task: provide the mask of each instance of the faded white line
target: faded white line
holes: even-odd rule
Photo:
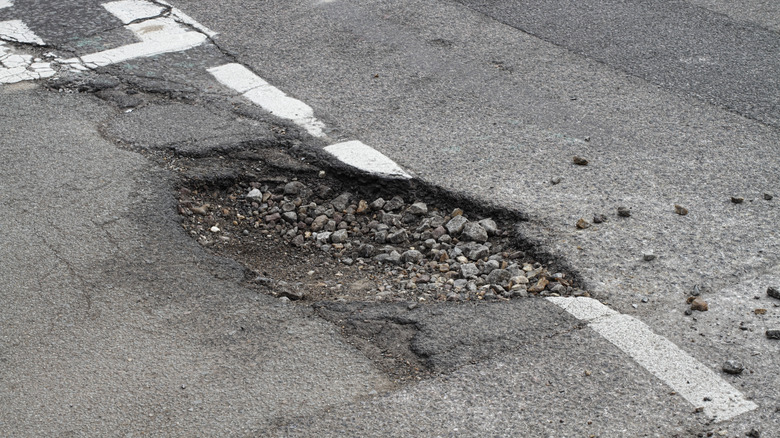
[[[76,66],[83,65],[89,68],[95,68],[109,65],[133,59],[187,50],[202,44],[207,40],[207,35],[200,32],[190,31],[178,23],[174,17],[165,17],[155,18],[132,24],[127,24],[127,28],[132,31],[141,42],[127,45],[77,58],[71,58],[60,62]],[[124,23],[130,23],[138,19],[144,19],[156,16],[163,12],[164,8],[146,1],[124,0],[123,1],[106,3],[104,7]]]
[[[311,135],[317,137],[325,137],[325,125],[314,116],[313,109],[302,101],[290,97],[255,74],[241,64],[232,63],[208,69],[209,73],[213,75],[220,83],[236,91],[252,102],[278,117],[292,121],[303,128]]]
[[[324,150],[328,152],[344,163],[366,172],[384,177],[408,179],[412,177],[392,160],[378,151],[359,141],[348,141],[325,147]]]
[[[758,407],[754,402],[745,399],[744,395],[724,380],[716,373],[665,338],[652,332],[648,326],[633,317],[621,314],[591,298],[550,297],[549,300],[581,320],[588,321],[591,328],[631,357],[636,362],[665,383],[695,407],[701,407],[706,415],[716,421],[725,421]]]
[[[9,21],[4,21],[0,22],[0,39],[20,43],[42,45],[44,44],[43,40],[31,31],[23,21],[19,20],[11,20]]]
[[[13,5],[13,1],[11,0],[0,0],[0,9],[1,9],[9,7]]]

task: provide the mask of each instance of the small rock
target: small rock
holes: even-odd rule
[[[538,293],[543,291],[545,289],[549,282],[546,278],[542,277],[536,284],[528,288],[528,292],[534,293]]]
[[[377,261],[390,264],[400,264],[401,260],[401,255],[397,251],[393,251],[388,254],[380,254],[373,258]]]
[[[312,222],[310,226],[310,229],[315,232],[318,231],[322,230],[327,224],[329,220],[329,218],[325,215],[320,215],[315,218]]]
[[[573,159],[573,163],[580,166],[585,166],[589,163],[587,159],[578,156],[574,156]]]
[[[216,226],[212,226],[210,229],[210,231],[214,233],[218,233],[220,232],[220,228]]]
[[[766,337],[770,339],[780,339],[780,329],[767,329],[765,333]]]
[[[349,204],[349,201],[352,195],[346,191],[340,195],[332,200],[331,204],[336,211],[341,212],[345,210]]]
[[[757,429],[753,428],[748,432],[747,431],[746,436],[749,438],[760,438],[760,431]]]
[[[473,241],[483,243],[488,240],[488,233],[480,224],[472,222],[467,222],[464,226],[462,232],[462,239],[468,241]]]
[[[254,187],[246,196],[246,198],[252,201],[261,200],[262,198],[262,193],[259,189],[255,188]]]
[[[774,287],[768,287],[766,291],[767,295],[773,298],[780,299],[780,290]]]
[[[298,218],[297,214],[295,212],[289,211],[291,212],[286,212],[281,215],[282,219],[290,223],[294,223],[297,222]]]
[[[767,313],[767,310],[763,308],[758,308],[754,309],[754,314],[759,315],[763,315]]]
[[[731,202],[735,204],[740,204],[744,202],[744,198],[742,197],[731,197]]]
[[[378,198],[370,204],[370,207],[374,210],[382,210],[386,202],[383,198]]]
[[[701,312],[708,311],[708,305],[706,301],[705,301],[700,297],[696,297],[691,301],[690,305],[690,309],[694,311],[699,311]]]
[[[418,202],[414,203],[409,207],[408,212],[414,215],[424,215],[428,213],[428,209],[426,204],[422,202]]]
[[[358,248],[357,252],[360,257],[368,258],[373,256],[376,252],[375,248],[373,245],[367,244],[361,244]]]
[[[388,234],[387,239],[387,241],[391,243],[398,244],[405,242],[408,238],[408,234],[406,230],[402,229],[394,233]]]
[[[763,195],[763,199],[769,201],[773,199],[773,195],[768,193],[764,193]]]
[[[559,184],[562,180],[562,178],[557,176],[552,178],[551,177],[550,183],[551,181],[551,184],[555,185]]]
[[[620,207],[618,207],[617,212],[618,216],[623,217],[630,217],[631,215],[631,211],[629,208],[622,206]]]
[[[404,205],[404,199],[399,196],[394,196],[391,200],[386,202],[382,208],[384,210],[388,212],[395,211],[401,209]]]
[[[687,215],[688,213],[688,209],[679,205],[675,204],[675,213],[677,213],[679,215]]]
[[[593,219],[593,223],[598,224],[605,222],[608,220],[607,216],[603,214],[594,214]]]
[[[364,200],[360,200],[358,203],[357,209],[355,211],[356,214],[364,214],[369,211],[369,206],[367,202]]]
[[[291,242],[292,245],[298,247],[300,247],[304,245],[304,236],[300,234],[298,234]]]
[[[651,253],[646,253],[644,254],[643,255],[643,260],[647,261],[651,261],[656,259],[657,257],[655,254]]]
[[[284,194],[289,195],[298,195],[305,186],[304,184],[298,181],[294,181],[287,183],[284,187]]]
[[[347,230],[343,229],[341,229],[332,233],[330,237],[331,242],[335,244],[342,244],[348,241],[348,234]]]
[[[479,268],[473,263],[464,263],[466,264],[461,264],[461,274],[463,278],[467,278],[471,277],[476,276],[479,274]]]
[[[414,250],[409,250],[404,252],[401,256],[401,261],[408,263],[418,263],[423,260],[424,256],[420,251]]]
[[[305,298],[305,293],[301,290],[286,287],[282,287],[278,292],[278,296],[287,298],[294,301],[301,300]]]
[[[491,236],[498,234],[498,230],[496,222],[492,218],[487,218],[479,221],[478,220],[478,224],[484,228],[488,235]]]
[[[505,285],[508,284],[512,276],[508,270],[502,269],[495,269],[488,274],[486,279],[486,283],[489,284]]]
[[[450,234],[455,234],[455,235],[459,234],[463,230],[465,226],[469,221],[462,214],[454,217],[444,226]]]
[[[733,360],[728,360],[722,365],[722,370],[726,373],[736,375],[740,374],[744,371],[744,366],[739,361]]]
[[[579,229],[585,229],[590,227],[592,225],[582,218],[581,218],[577,221],[576,226]]]

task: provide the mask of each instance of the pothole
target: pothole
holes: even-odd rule
[[[207,158],[169,157],[167,164],[182,171],[185,177],[179,193],[179,211],[184,229],[203,246],[220,255],[238,260],[249,270],[248,283],[266,293],[285,299],[297,301],[362,301],[407,302],[411,305],[445,301],[463,302],[496,301],[538,296],[587,295],[578,289],[576,279],[555,264],[544,263],[534,248],[519,239],[515,232],[516,223],[522,220],[521,214],[483,207],[414,181],[384,181],[361,175],[331,175],[323,169],[275,149],[258,149],[231,152]]]

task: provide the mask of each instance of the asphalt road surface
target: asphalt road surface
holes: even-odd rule
[[[780,287],[780,158],[780,5],[757,1],[417,1],[175,1],[174,8],[150,2],[0,0],[0,95],[3,256],[0,428],[9,436],[103,435],[472,436],[746,436],[779,436],[780,346],[764,332],[780,328],[780,301],[766,295],[768,286]],[[188,142],[195,151],[215,150],[221,137],[241,141],[265,134],[277,116],[290,124],[293,140],[313,150],[356,141],[375,148],[411,176],[490,205],[524,212],[531,220],[517,224],[520,233],[571,266],[600,305],[540,300],[497,306],[443,306],[427,311],[378,306],[377,319],[407,312],[432,357],[445,363],[441,374],[415,384],[396,387],[329,324],[305,306],[285,306],[241,288],[237,265],[208,255],[179,230],[171,204],[174,179],[136,153],[119,148],[129,138],[148,148]],[[239,102],[268,110],[255,120],[237,120],[224,105]],[[82,77],[94,81],[77,93],[41,88],[47,82],[79,83]],[[710,310],[686,315],[687,299],[700,290]],[[113,94],[94,85],[95,74],[134,92]],[[727,359],[743,362],[746,371],[734,376],[720,370]],[[168,113],[170,118],[148,116],[142,126],[122,123],[133,116]],[[588,159],[588,166],[573,165],[574,155]],[[631,217],[618,217],[618,206],[631,209]],[[592,225],[582,230],[574,226],[581,217]],[[191,134],[206,126],[215,136]],[[475,358],[467,364],[457,361],[460,354]],[[188,111],[165,111],[184,104]],[[608,221],[592,223],[602,213]]]

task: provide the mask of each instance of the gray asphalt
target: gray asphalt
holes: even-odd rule
[[[167,119],[164,105],[126,116],[90,97],[49,93],[19,85],[2,87],[2,238],[4,295],[0,427],[14,436],[57,435],[106,435],[118,430],[163,435],[443,435],[608,436],[692,436],[709,430],[739,437],[755,426],[769,437],[777,425],[777,346],[763,336],[764,329],[780,324],[777,307],[762,291],[780,281],[778,124],[777,119],[777,7],[761,2],[694,1],[682,3],[536,2],[533,8],[470,3],[488,16],[456,2],[385,1],[375,2],[182,2],[175,5],[218,33],[219,51],[210,46],[106,68],[132,86],[181,99],[194,108]],[[398,390],[329,325],[304,309],[283,306],[240,287],[241,270],[229,261],[213,259],[182,234],[174,219],[169,177],[136,155],[116,148],[109,140],[144,141],[204,150],[221,146],[215,139],[262,135],[262,130],[237,123],[196,97],[203,91],[215,98],[225,92],[200,69],[236,60],[248,65],[264,79],[312,106],[318,116],[335,127],[332,137],[358,138],[393,158],[417,177],[478,199],[527,212],[531,218],[519,231],[573,265],[594,295],[620,311],[640,319],[714,370],[731,357],[745,361],[749,373],[728,380],[761,407],[726,424],[709,425],[666,387],[590,331],[551,306],[484,309],[500,342],[476,336],[484,327],[436,322],[436,315],[419,316],[419,341],[477,362],[444,365],[445,375]],[[39,34],[63,49],[86,54],[133,40],[95,2],[59,2],[37,15],[36,2],[18,0],[12,9],[0,10],[0,19],[23,18]],[[685,299],[695,283],[708,285],[709,312],[684,317]],[[580,231],[573,224],[596,213],[608,214],[609,222]],[[450,330],[471,341],[455,349],[442,334]],[[460,321],[472,309],[446,309],[444,321]],[[614,214],[618,205],[632,208],[633,217],[620,219]],[[590,159],[587,168],[571,165],[573,154]],[[689,208],[688,216],[674,215],[674,203]],[[659,257],[650,263],[641,259],[648,251]],[[744,204],[731,204],[730,196],[744,196]],[[767,316],[753,314],[754,308],[768,308]],[[179,127],[198,120],[191,132]]]

